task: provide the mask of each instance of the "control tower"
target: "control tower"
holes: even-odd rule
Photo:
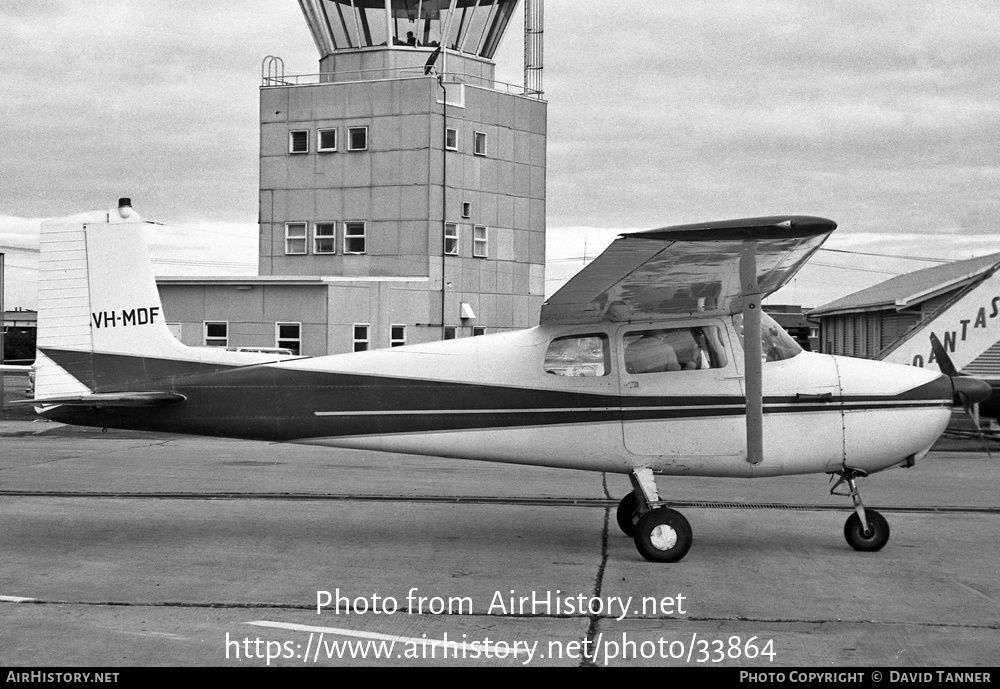
[[[357,348],[360,324],[369,328],[364,347],[381,347],[535,326],[544,294],[546,139],[546,104],[539,91],[495,82],[493,57],[517,8],[518,0],[299,0],[319,53],[319,73],[289,77],[276,57],[264,60],[260,98],[260,276],[281,280],[315,276],[328,284],[328,350],[332,353]]]

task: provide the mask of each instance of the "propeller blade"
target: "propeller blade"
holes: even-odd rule
[[[935,359],[941,372],[949,377],[953,377],[957,375],[957,371],[954,365],[936,334],[931,333],[930,338],[932,349]]]

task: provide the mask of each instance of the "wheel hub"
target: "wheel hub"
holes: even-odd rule
[[[668,550],[672,548],[676,545],[678,538],[674,529],[666,525],[658,525],[650,532],[650,541],[653,546],[659,550]]]

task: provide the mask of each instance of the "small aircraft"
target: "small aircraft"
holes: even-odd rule
[[[172,336],[166,324],[143,237],[146,224],[130,206],[45,222],[41,238],[36,398],[30,402],[47,418],[71,424],[264,440],[628,474],[633,487],[617,508],[617,522],[648,561],[677,562],[693,542],[690,524],[659,495],[653,476],[766,477],[819,472],[839,477],[831,492],[846,482],[854,509],[844,528],[847,541],[858,551],[878,551],[890,538],[887,520],[862,504],[857,479],[891,467],[911,465],[925,455],[946,426],[959,391],[966,401],[989,393],[987,384],[912,367],[806,352],[761,310],[761,298],[785,285],[837,226],[830,220],[804,216],[767,217],[671,227],[623,235],[543,304],[539,326],[526,330],[355,353],[276,360],[275,355],[185,346]]]

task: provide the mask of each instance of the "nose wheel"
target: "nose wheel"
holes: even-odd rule
[[[844,527],[844,535],[849,545],[856,550],[864,552],[872,552],[877,551],[884,547],[889,539],[890,531],[887,520],[879,513],[874,510],[866,510],[862,502],[856,479],[867,475],[864,471],[853,469],[846,469],[836,474],[840,477],[831,489],[831,494],[851,497],[856,511],[847,520]],[[838,487],[846,482],[850,492],[836,492]]]
[[[682,559],[690,549],[693,539],[692,529],[684,516],[675,510],[669,508],[659,499],[651,469],[641,468],[632,472],[630,476],[634,489],[619,502],[616,515],[618,524],[623,533],[633,538],[637,549],[644,558],[653,562],[676,562]]]
[[[866,552],[879,551],[889,540],[889,526],[887,520],[879,513],[873,510],[866,510],[867,530],[857,514],[852,514],[845,523],[844,532],[847,542],[856,550]]]

